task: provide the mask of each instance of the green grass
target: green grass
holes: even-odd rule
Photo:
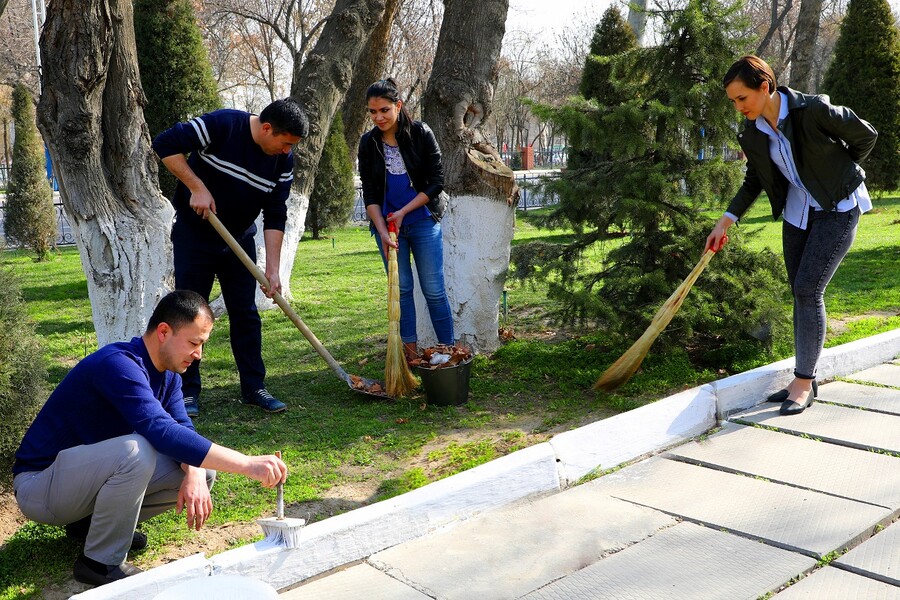
[[[514,335],[494,355],[475,357],[469,403],[459,407],[426,406],[421,396],[395,401],[376,400],[353,392],[331,372],[289,320],[278,310],[262,313],[268,388],[291,407],[285,414],[267,415],[239,403],[238,379],[231,354],[227,316],[218,320],[204,352],[204,390],[197,430],[216,442],[249,453],[268,453],[280,448],[291,472],[284,492],[289,508],[305,516],[321,501],[340,496],[346,485],[368,490],[361,504],[383,500],[548,438],[551,434],[643,405],[668,394],[727,375],[693,365],[685,351],[649,355],[634,378],[614,393],[594,393],[590,386],[626,347],[600,332],[556,324],[546,317],[554,307],[540,286],[509,282],[501,325]],[[386,279],[373,241],[364,227],[338,229],[330,238],[300,243],[292,279],[293,307],[348,372],[382,380],[387,330],[385,310]],[[900,199],[892,197],[876,200],[877,210],[862,219],[856,244],[826,294],[830,316],[843,319],[842,330],[829,337],[829,346],[899,327],[900,295],[896,281],[900,235]],[[49,263],[35,263],[26,254],[11,250],[0,255],[1,265],[20,274],[30,316],[42,337],[52,385],[58,383],[75,363],[96,348],[85,279],[76,250],[60,250]],[[64,539],[60,528],[28,523],[6,542],[0,555],[0,599],[40,597],[42,588],[68,577],[78,547]],[[251,521],[274,508],[274,493],[245,478],[222,473],[213,490],[215,508],[209,526]],[[145,523],[151,547],[131,560],[145,566],[158,562],[196,534],[187,531],[182,517],[169,513]],[[759,202],[741,224],[755,233],[747,243],[780,251],[780,225],[770,222],[765,201]],[[532,212],[518,215],[515,244],[530,239],[565,239],[571,232],[538,228]],[[749,366],[765,364],[774,357],[758,355]],[[586,260],[599,260],[605,249],[597,248]],[[312,513],[314,520],[328,515]]]

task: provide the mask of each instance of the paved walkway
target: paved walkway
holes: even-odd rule
[[[800,416],[779,417],[777,404],[761,404],[733,416],[714,433],[603,477],[533,501],[491,511],[448,528],[393,547],[309,581],[279,596],[286,600],[541,599],[692,600],[721,599],[900,600],[900,506],[900,359],[821,386],[818,402]]]

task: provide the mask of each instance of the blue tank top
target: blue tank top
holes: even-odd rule
[[[415,189],[409,176],[398,147],[382,142],[382,146],[385,158],[386,176],[386,184],[385,199],[382,210],[384,216],[399,210],[408,204],[418,193]],[[431,215],[426,206],[418,208],[404,216],[403,224],[411,224],[426,218],[430,219]]]

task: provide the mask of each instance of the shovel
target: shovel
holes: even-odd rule
[[[295,325],[316,351],[341,380],[347,383],[351,390],[365,394],[385,398],[389,397],[384,390],[384,384],[375,380],[348,374],[336,361],[280,293],[276,292],[272,298],[275,302]],[[224,226],[214,213],[210,211],[206,213],[208,220],[235,254],[261,285],[269,290],[269,284],[263,272],[248,255]]]

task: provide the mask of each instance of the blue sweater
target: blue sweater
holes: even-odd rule
[[[24,472],[44,470],[54,462],[59,452],[75,446],[91,444],[136,432],[145,437],[158,452],[182,463],[200,466],[211,446],[211,442],[197,433],[185,411],[179,375],[170,371],[160,372],[154,367],[142,338],[136,337],[130,341],[109,344],[85,358],[70,371],[49,398],[26,433],[17,452],[13,471],[14,475]]]
[[[217,215],[228,230],[238,239],[256,234],[254,222],[262,210],[264,228],[284,231],[287,217],[286,203],[293,176],[293,153],[268,155],[253,141],[250,125],[250,114],[242,111],[222,109],[197,117],[185,123],[179,123],[158,135],[153,141],[153,149],[162,158],[178,154],[190,154],[187,163],[206,186],[215,201]],[[177,227],[185,227],[205,241],[222,244],[216,231],[189,207],[191,193],[183,183],[178,182],[173,200]]]

